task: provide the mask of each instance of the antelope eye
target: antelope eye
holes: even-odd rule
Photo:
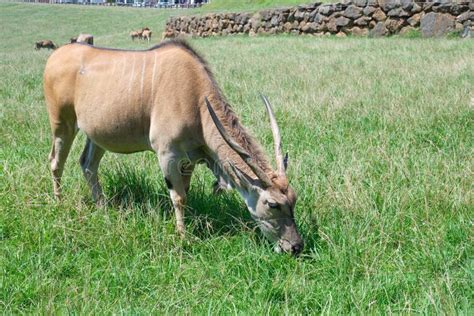
[[[279,207],[279,204],[275,202],[271,202],[269,201],[267,202],[270,208],[274,208],[275,209]]]

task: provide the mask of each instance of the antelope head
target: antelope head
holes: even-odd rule
[[[240,183],[235,187],[243,197],[250,213],[252,217],[258,224],[264,235],[271,241],[276,243],[275,247],[275,251],[279,252],[283,251],[297,256],[303,249],[303,241],[299,233],[294,220],[294,211],[296,200],[296,195],[294,191],[290,186],[287,179],[286,172],[288,161],[288,155],[283,156],[281,148],[281,139],[279,130],[271,105],[266,97],[262,96],[263,101],[270,119],[271,127],[274,140],[274,148],[277,166],[277,172],[272,171],[270,175],[262,169],[251,155],[234,140],[228,135],[209,102],[206,97],[206,104],[213,120],[220,134],[227,144],[239,155],[252,171],[258,179],[254,179],[229,161],[229,167],[234,177],[238,179]]]

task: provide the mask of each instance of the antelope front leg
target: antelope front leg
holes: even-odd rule
[[[184,208],[186,204],[186,194],[182,192],[179,192],[179,190],[176,190],[171,187],[169,190],[171,199],[172,199],[173,204],[175,212],[176,222],[176,227],[177,231],[181,238],[184,238],[185,236],[186,231],[184,221]],[[167,181],[167,186],[169,182],[170,181]]]
[[[166,184],[174,207],[176,219],[176,227],[177,231],[182,238],[185,236],[184,213],[184,209],[186,205],[186,186],[178,164],[180,160],[179,156],[171,152],[159,153],[160,166],[164,175]]]

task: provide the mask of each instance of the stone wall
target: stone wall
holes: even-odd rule
[[[420,28],[423,36],[441,36],[452,31],[457,31],[469,34],[474,24],[474,0],[435,0],[431,1],[395,0],[346,0],[341,3],[328,4],[314,3],[294,7],[263,10],[255,13],[212,13],[201,16],[188,16],[172,17],[168,20],[163,37],[169,38],[193,36],[202,37],[237,34],[247,34],[251,36],[282,33],[301,34],[311,34],[317,36],[332,34],[343,37],[349,34],[356,35],[383,36],[392,34],[409,32],[416,28]]]

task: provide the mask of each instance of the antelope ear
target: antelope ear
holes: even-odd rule
[[[253,187],[252,186],[250,179],[237,167],[234,164],[230,163],[229,163],[230,169],[232,169],[232,171],[239,180],[243,186],[244,185],[247,188]]]
[[[261,191],[259,190],[263,190],[251,182],[253,182],[253,180],[249,177],[237,167],[233,164],[229,162],[229,165],[235,175],[239,180],[243,186],[247,189],[247,191],[254,190]]]

